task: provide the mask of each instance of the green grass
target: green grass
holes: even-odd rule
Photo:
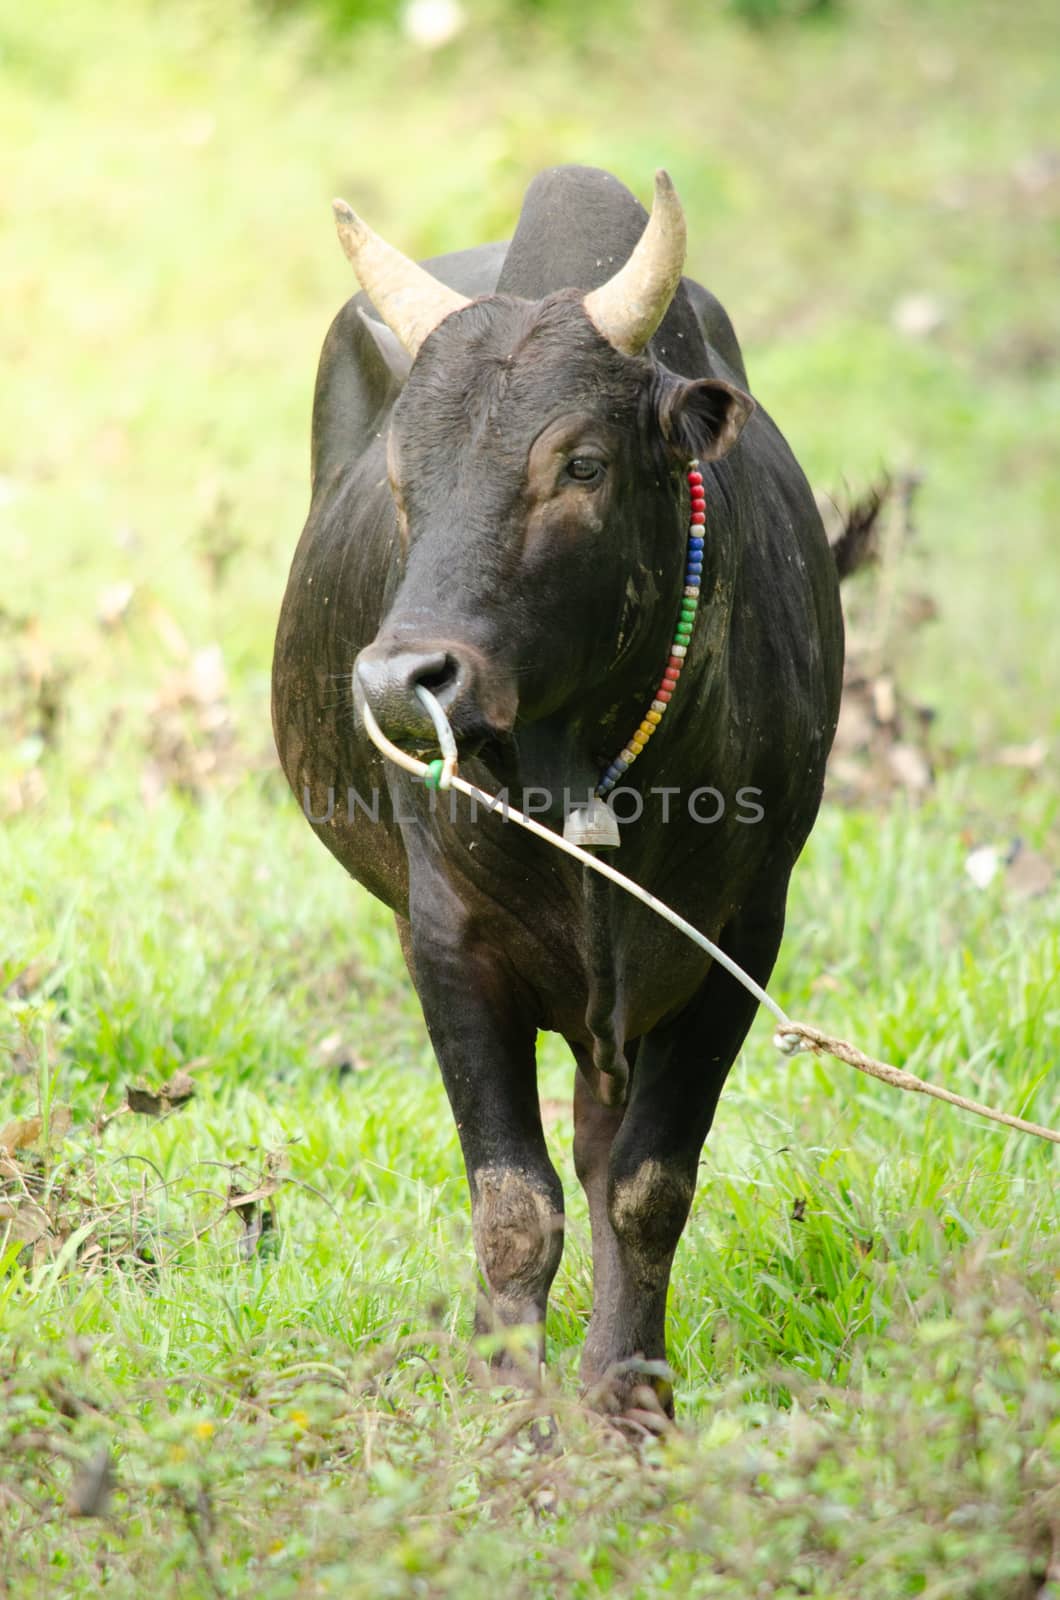
[[[230,1596],[715,1596],[1020,1600],[1060,1593],[1060,1211],[1053,1148],[810,1058],[780,1059],[760,1018],[726,1089],[670,1296],[681,1435],[636,1456],[586,1414],[575,1378],[590,1294],[587,1218],[570,1162],[570,1068],[556,1040],[541,1041],[541,1085],[568,1204],[568,1242],[550,1313],[551,1375],[540,1401],[478,1391],[466,1373],[474,1270],[457,1139],[387,917],[319,849],[273,769],[265,694],[273,625],[305,499],[312,369],[328,320],[351,285],[330,229],[327,198],[343,191],[400,244],[424,252],[506,232],[531,173],[552,160],[599,160],[643,192],[664,160],[688,204],[693,267],[724,298],[746,343],[753,383],[820,487],[861,483],[882,464],[924,473],[906,582],[933,595],[940,620],[900,644],[901,682],[934,708],[941,781],[925,805],[824,812],[796,878],[775,993],[788,1009],[956,1091],[1060,1125],[1060,892],[1024,900],[1001,878],[979,891],[963,871],[969,848],[1020,839],[1055,862],[1060,854],[1060,793],[1052,769],[1022,775],[997,763],[1000,746],[1058,733],[1055,241],[1059,199],[1049,160],[1049,7],[850,6],[803,25],[748,30],[729,7],[672,7],[580,39],[544,7],[515,24],[491,9],[449,50],[427,60],[382,26],[342,40],[301,14],[77,0],[53,28],[25,8],[0,3],[0,170],[9,224],[0,237],[0,545],[8,578],[1,617],[0,1120],[70,1105],[74,1124],[52,1151],[22,1158],[30,1198],[54,1219],[51,1245],[0,1244],[0,1594]],[[248,1254],[229,1188],[252,1189],[274,1163],[276,1229]],[[165,1118],[118,1115],[128,1083],[153,1088],[187,1067],[197,1094]],[[891,308],[913,291],[935,296],[946,320],[925,339],[896,331]],[[228,683],[195,699],[188,666],[218,643]],[[105,1457],[115,1477],[105,1516],[74,1517]],[[134,598],[116,626],[97,621],[100,590],[125,582]],[[541,1411],[557,1417],[559,1448],[534,1451],[530,1425]]]

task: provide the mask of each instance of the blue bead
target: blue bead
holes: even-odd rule
[[[702,574],[702,564],[693,565],[689,563],[685,576],[685,586],[690,586],[698,580]]]
[[[701,551],[704,545],[704,541],[702,537],[695,537],[689,539],[688,543],[690,551]]]
[[[703,558],[701,553],[698,552],[689,554],[686,564],[688,568],[695,568],[701,571],[703,563]]]
[[[616,771],[617,775],[623,774],[628,768],[629,763],[619,757],[613,765]]]

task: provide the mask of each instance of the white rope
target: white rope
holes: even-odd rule
[[[867,1056],[855,1046],[809,1025],[793,1021],[765,990],[713,941],[664,903],[615,868],[495,796],[490,796],[456,774],[457,750],[452,730],[443,708],[429,690],[417,684],[416,693],[431,718],[437,734],[443,762],[438,789],[453,788],[517,824],[624,890],[676,928],[721,966],[773,1015],[779,1026],[772,1041],[781,1052],[790,1056],[805,1050],[828,1054],[883,1082],[902,1089],[925,1094],[1029,1134],[1060,1144],[1060,1132],[1012,1115],[931,1084],[906,1071]],[[367,733],[381,753],[401,768],[423,779],[430,765],[400,749],[383,734],[365,698],[360,707]]]
[[[729,972],[762,1004],[769,1009],[783,1029],[791,1026],[790,1020],[780,1006],[734,961],[715,943],[667,905],[604,861],[566,839],[497,797],[492,797],[453,773],[448,786],[477,801],[557,848],[628,892],[689,938]],[[385,737],[365,700],[362,709],[366,728],[377,748],[403,768],[419,776],[426,773],[429,765],[403,751]],[[421,685],[415,691],[431,716],[440,740],[443,724],[450,742],[453,736],[444,711],[432,694]]]

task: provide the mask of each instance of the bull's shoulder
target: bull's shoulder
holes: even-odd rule
[[[352,296],[336,315],[325,339],[318,368],[314,400],[312,434],[312,479],[314,495],[333,478],[335,471],[361,456],[379,432],[402,386],[409,362],[394,337],[381,321],[364,292]],[[428,259],[423,265],[448,286],[472,299],[494,291],[508,245],[498,243]]]

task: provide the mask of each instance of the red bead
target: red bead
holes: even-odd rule
[[[701,507],[705,507],[706,503],[706,497],[702,490],[697,491],[693,490],[691,496],[691,504],[694,508]]]
[[[672,690],[661,688],[657,690],[655,698],[664,703],[669,703],[672,696]]]
[[[693,469],[687,474],[688,482],[692,485],[701,485],[703,481],[702,474],[697,470]]]
[[[697,511],[693,510],[691,517],[691,524],[698,526],[705,526],[705,513],[702,511]]]
[[[674,677],[679,676],[683,668],[683,658],[674,656],[670,656],[666,671],[666,676],[674,675]]]

